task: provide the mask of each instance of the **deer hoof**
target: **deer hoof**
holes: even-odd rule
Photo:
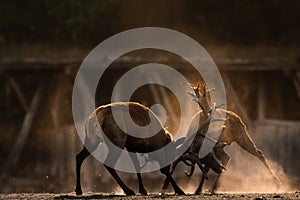
[[[181,189],[175,192],[177,193],[175,194],[180,195],[185,195],[185,194]]]
[[[81,189],[77,189],[75,190],[76,194],[77,195],[82,195],[82,190]]]
[[[202,193],[202,191],[197,191],[193,194],[197,195],[201,195]]]
[[[129,190],[125,192],[127,196],[131,196],[135,195],[135,192],[134,191],[129,189]]]
[[[143,188],[139,190],[139,193],[143,195],[147,195],[147,191]]]

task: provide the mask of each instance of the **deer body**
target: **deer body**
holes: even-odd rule
[[[231,157],[224,151],[224,147],[233,143],[235,141],[238,145],[249,153],[261,160],[275,180],[279,181],[278,177],[277,177],[269,166],[261,150],[258,149],[253,141],[249,135],[247,131],[246,126],[238,115],[234,112],[218,108],[214,104],[213,108],[211,105],[211,101],[208,88],[204,83],[204,88],[200,84],[196,87],[191,86],[195,93],[190,93],[192,96],[194,101],[196,101],[201,109],[195,116],[192,121],[190,125],[188,133],[191,134],[196,131],[197,134],[187,152],[198,153],[200,150],[207,133],[210,125],[216,121],[224,121],[224,125],[213,149],[213,153],[214,152],[217,159],[221,161],[223,168],[227,165]],[[196,194],[201,194],[205,176],[202,176],[200,183],[195,193]],[[204,163],[203,174],[207,173],[213,165],[209,162],[208,163]],[[192,176],[195,168],[195,163],[192,163],[190,173],[186,172],[187,176]],[[212,189],[212,193],[216,189],[220,173],[219,173],[218,177],[214,183]],[[168,181],[166,178],[163,187],[164,190],[168,185]],[[177,165],[171,167],[173,171]],[[227,116],[224,118],[217,118],[221,116]]]
[[[80,182],[80,169],[83,161],[90,153],[96,149],[100,142],[106,142],[107,139],[121,149],[126,148],[129,152],[145,153],[154,151],[159,149],[171,142],[172,142],[172,137],[165,128],[164,129],[159,120],[150,109],[138,103],[132,102],[120,102],[118,103],[114,103],[98,107],[90,116],[85,124],[86,136],[84,145],[89,146],[89,152],[85,146],[84,146],[81,152],[76,156],[76,194],[80,195],[82,192]],[[130,127],[130,125],[124,120],[121,125],[124,129],[120,129],[113,118],[112,109],[115,109],[118,115],[123,116],[125,110],[128,108],[132,119],[138,126],[145,126],[149,124],[151,120],[155,120],[154,124],[160,127],[160,131],[151,137],[139,138],[129,135],[122,130]],[[111,165],[105,167],[110,173],[121,187],[126,195],[132,195],[135,193],[125,185],[113,168],[109,167],[115,164],[122,152],[114,148],[107,147],[109,148],[107,157],[107,161]],[[184,194],[182,190],[177,185],[169,173],[169,166],[168,166],[161,169],[161,173],[165,174],[170,179],[176,194]],[[146,195],[147,193],[143,186],[140,173],[137,173],[139,184],[139,192]],[[99,122],[102,130],[95,127],[95,122]],[[157,155],[162,160],[166,155]],[[136,163],[137,158],[132,157],[133,163]]]
[[[246,126],[242,121],[240,117],[234,112],[222,109],[216,109],[216,113],[226,113],[226,119],[224,122],[225,127],[222,131],[218,140],[213,150],[217,159],[221,161],[221,162],[224,167],[229,163],[230,157],[224,150],[224,146],[230,145],[234,142],[243,149],[254,156],[261,160],[275,180],[279,180],[272,170],[269,166],[261,150],[258,149],[253,141],[247,131]],[[202,187],[204,182],[204,177],[202,177],[198,188],[195,193],[199,195],[202,191]],[[205,119],[201,121],[199,127],[207,126],[207,121]],[[218,177],[212,188],[213,193],[217,186]],[[203,119],[206,115],[203,114],[203,110],[198,113]],[[209,166],[205,166],[204,171],[208,172],[210,168]],[[202,143],[197,143],[199,144],[193,143],[199,149]],[[191,176],[194,170],[194,166],[192,166],[191,173],[187,176]]]
[[[215,108],[211,107],[211,101],[206,84],[202,89],[199,84],[198,87],[192,87],[195,93],[194,97],[198,99],[196,101],[201,109],[197,114],[199,118],[195,117],[194,119],[200,119],[199,121],[195,121],[190,124],[194,125],[198,123],[199,130],[203,130],[205,134],[209,127],[214,120],[215,116],[226,116],[226,118],[223,118],[224,122],[224,126],[215,146],[213,150],[217,159],[221,161],[222,165],[225,167],[228,163],[231,157],[224,151],[224,147],[231,144],[235,142],[243,149],[254,156],[261,160],[275,180],[277,181],[279,180],[270,167],[265,158],[261,150],[258,149],[253,141],[247,131],[246,126],[238,115],[234,112],[214,107]],[[202,192],[202,188],[204,180],[203,176],[198,187],[195,193],[198,194]],[[196,142],[191,145],[199,150],[203,142]],[[216,189],[218,180],[220,175],[219,175],[212,188],[212,193]],[[194,165],[193,164],[190,174],[186,174],[190,177],[193,173],[194,169]],[[207,164],[204,168],[207,174],[210,168]],[[190,129],[194,129],[191,126]]]
[[[154,151],[161,148],[172,141],[172,137],[170,133],[165,129],[164,129],[159,120],[155,115],[150,109],[146,107],[141,104],[134,102],[119,102],[98,107],[90,116],[88,121],[86,123],[87,138],[91,141],[95,141],[97,145],[101,142],[105,142],[102,137],[100,142],[94,138],[98,136],[93,132],[95,131],[94,126],[95,121],[97,120],[103,131],[103,132],[108,139],[117,146],[123,148],[126,146],[127,151],[143,153]],[[128,134],[119,128],[114,119],[111,108],[112,106],[118,115],[122,115],[125,111],[126,107],[129,107],[129,111],[131,116],[134,123],[140,126],[144,126],[148,125],[151,121],[149,114],[156,117],[151,117],[156,120],[154,125],[162,127],[160,131],[151,137],[145,138],[139,137],[135,137]],[[130,125],[127,120],[124,120],[121,124],[125,130]]]
[[[223,149],[226,145],[230,145],[235,142],[242,148],[251,154],[257,157],[265,163],[265,159],[260,150],[256,146],[247,131],[246,126],[238,115],[234,112],[218,108],[214,111],[214,115],[221,116],[227,115],[224,121],[224,127],[221,133],[216,145],[214,148],[215,154],[220,161],[221,161],[223,165],[226,165],[230,158],[218,152],[223,151]],[[200,115],[200,119],[198,127],[203,130],[207,131],[210,124],[209,118],[202,112],[204,111],[199,111],[196,115]],[[201,146],[199,142],[194,142],[191,146],[191,148],[195,148],[199,152]],[[190,129],[194,129],[191,126]],[[196,124],[192,122],[191,124]]]
[[[195,136],[191,144],[184,154],[172,163],[171,169],[170,173],[172,174],[174,171],[177,165],[180,161],[182,161],[186,164],[192,166],[191,171],[189,175],[186,171],[185,173],[189,176],[191,176],[195,168],[195,163],[196,163],[203,173],[201,183],[201,189],[204,181],[204,178],[207,178],[206,175],[208,171],[207,169],[211,169],[218,174],[219,174],[226,168],[222,165],[220,165],[211,152],[203,158],[199,158],[198,156],[202,145],[206,136],[205,135],[209,129],[210,121],[209,115],[205,115],[204,112],[199,111],[201,112],[196,113],[191,122],[190,125],[188,132],[188,136],[194,134],[195,134]],[[162,193],[167,189],[170,180],[166,177],[162,186]],[[197,157],[198,159],[190,159],[188,160],[192,162],[192,164],[187,163],[185,157]],[[204,169],[202,165],[206,165]]]

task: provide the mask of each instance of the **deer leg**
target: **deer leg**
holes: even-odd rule
[[[130,153],[132,154],[129,154],[133,163],[134,166],[137,173],[138,180],[139,186],[139,193],[143,195],[147,195],[147,192],[144,187],[142,181],[142,179],[140,171],[140,164],[138,160],[137,155],[134,153]]]
[[[201,179],[199,185],[195,192],[196,195],[202,194],[202,189],[204,184],[205,176],[203,175],[202,174]],[[205,165],[204,170],[206,173],[207,174],[209,172],[210,168],[209,166]]]
[[[175,192],[175,194],[181,195],[185,195],[185,193],[181,190],[172,177],[170,171],[169,172],[170,168],[170,164],[169,166],[165,167],[160,170],[162,174],[166,175],[167,179],[168,178],[172,185]]]
[[[183,160],[182,157],[180,157],[176,160],[175,160],[171,166],[170,172],[171,176],[173,174],[175,169],[177,166],[179,162]]]
[[[221,161],[223,167],[227,167],[226,166],[230,160],[230,156],[226,153],[222,147],[216,147],[218,148],[214,148],[214,152],[217,158],[217,159]],[[212,186],[211,187],[211,193],[215,193],[216,190],[219,184],[219,181],[221,174],[218,174],[214,181],[213,182]]]
[[[169,172],[171,175],[172,175],[176,167],[181,160],[182,162],[182,157],[180,157],[172,163],[171,168]],[[162,191],[166,190],[168,188],[170,180],[171,179],[167,176],[164,181],[162,188]]]
[[[253,155],[259,158],[263,163],[267,169],[274,179],[275,180],[279,182],[280,182],[280,180],[275,174],[269,165],[263,154],[261,150],[257,149],[256,150],[255,154],[251,153]]]
[[[243,138],[245,139],[240,139],[237,143],[239,146],[248,152],[262,161],[265,166],[276,182],[276,183],[280,183],[280,179],[278,178],[270,167],[261,150],[258,149],[254,143],[250,138]],[[243,131],[245,136],[247,133],[245,126],[242,131]],[[281,184],[277,184],[277,186],[279,185]]]
[[[177,160],[173,162],[172,167],[170,171],[171,176],[174,171],[177,165],[180,161],[182,161],[188,165],[190,164],[187,164],[187,160],[191,162],[192,162],[191,174],[192,172],[193,174],[194,168],[194,163],[197,163],[199,167],[203,173],[206,178],[206,175],[203,168],[200,163],[200,159],[196,156],[194,155],[187,154],[180,156]],[[163,184],[162,189],[163,190],[167,189],[167,188],[169,184],[170,180],[167,176]]]
[[[191,169],[191,173],[193,173],[195,160],[198,160],[198,158],[194,156],[186,154],[181,156],[178,159],[173,162],[171,166],[171,170],[168,172],[172,175],[176,167],[180,161],[182,161],[186,164],[192,167]],[[166,190],[167,189],[169,185],[170,179],[171,178],[167,177],[165,179],[162,187],[162,191]],[[192,164],[187,163],[187,160],[191,162]]]
[[[190,172],[185,171],[186,176],[191,177],[193,175],[195,168],[195,164],[194,162],[191,166]]]
[[[211,193],[214,194],[216,193],[216,189],[217,189],[219,185],[219,181],[221,176],[221,174],[218,174],[214,181],[213,182],[212,186],[211,187]]]
[[[169,184],[170,181],[168,177],[166,177],[164,181],[162,186],[161,193],[165,193],[163,192],[168,188]]]
[[[105,165],[105,166],[108,171],[113,177],[122,189],[127,196],[134,195],[135,195],[134,191],[128,188],[120,178],[116,172],[115,169],[114,169],[110,167]]]
[[[143,195],[147,195],[147,192],[143,185],[142,180],[141,173],[137,173],[138,180],[139,184],[139,193]]]
[[[230,160],[230,156],[225,152],[223,148],[214,148],[213,151],[214,149],[215,156],[216,156],[218,160],[220,160],[223,166],[226,167],[226,166]]]
[[[261,150],[257,149],[256,150],[256,151],[252,153],[251,151],[250,153],[260,159],[263,163],[275,181],[275,183],[278,189],[280,187],[281,183],[280,178],[277,177],[269,165],[263,154]]]
[[[105,167],[112,176],[116,181],[122,189],[126,195],[135,195],[134,191],[128,188],[115,171],[116,170],[109,166],[114,166],[116,163],[121,153],[121,150],[117,148],[109,148],[107,157],[104,163],[106,165],[104,165]]]
[[[75,188],[76,195],[81,195],[82,193],[80,177],[80,173],[81,167],[82,164],[86,157],[87,158],[90,154],[90,153],[84,146],[80,153],[76,155],[76,190]]]

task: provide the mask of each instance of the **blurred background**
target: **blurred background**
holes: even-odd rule
[[[0,193],[29,192],[72,192],[75,188],[75,156],[80,150],[82,146],[73,124],[71,105],[72,86],[78,69],[85,56],[97,45],[110,36],[129,29],[150,26],[163,27],[179,31],[193,38],[204,47],[219,67],[226,87],[228,108],[239,114],[248,127],[249,133],[259,148],[263,151],[273,168],[283,181],[284,190],[300,189],[300,36],[300,0],[248,0],[244,1],[232,0],[189,1],[169,0],[128,0],[88,1],[72,0],[27,0],[23,1],[3,0],[0,4],[0,158]],[[201,76],[195,74],[191,66],[177,55],[159,50],[148,49],[130,52],[122,56],[112,63],[99,83],[95,100],[97,105],[109,103],[111,93],[115,83],[125,72],[137,65],[152,62],[156,62],[172,66],[186,76],[191,83],[195,84],[201,81]],[[257,192],[276,191],[274,184],[261,163],[235,145],[225,148],[232,158],[221,180],[219,191],[230,192],[253,191]],[[171,91],[156,85],[141,87],[131,98],[148,106],[158,102],[165,106],[168,114],[167,125],[171,132],[177,129],[177,120],[180,116],[178,105]],[[90,157],[83,163],[82,176],[83,191],[120,193],[120,189],[98,161]],[[191,179],[185,178],[182,165],[176,172],[175,177],[179,184],[188,192],[193,192],[198,184],[199,172]],[[162,176],[157,173],[143,174],[146,189],[152,192],[159,192]],[[137,189],[137,181],[134,175],[121,173],[121,177],[133,188]],[[215,178],[212,172],[209,181]],[[153,180],[157,180],[157,184],[153,185]],[[209,188],[210,181],[205,186]]]

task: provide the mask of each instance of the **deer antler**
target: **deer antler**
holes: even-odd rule
[[[196,101],[194,102],[199,103],[199,100],[197,96],[192,92],[188,92],[190,91],[186,92],[190,95],[191,95],[193,101]]]
[[[212,92],[215,91],[215,88],[211,88],[206,91],[208,94],[208,92]]]
[[[214,117],[214,113],[218,107],[222,106],[225,104],[223,103],[217,106],[216,103],[213,103],[213,105],[210,112],[211,113],[210,118],[211,123],[213,121],[224,121],[228,119],[229,118],[216,118]],[[224,128],[225,128],[225,126],[221,126]]]
[[[222,103],[218,105],[217,104],[216,109],[221,107],[226,104],[224,103]]]
[[[192,92],[188,91],[187,93],[193,97],[193,98],[197,98],[197,96]]]
[[[189,92],[186,92],[190,95],[191,95],[193,101],[196,101],[194,102],[199,103],[199,99],[196,94],[195,94],[198,89],[199,88],[192,85],[193,84],[188,83],[188,88],[193,90],[194,92],[187,91]]]
[[[194,90],[195,90],[195,88],[192,84],[188,83],[188,88]]]

